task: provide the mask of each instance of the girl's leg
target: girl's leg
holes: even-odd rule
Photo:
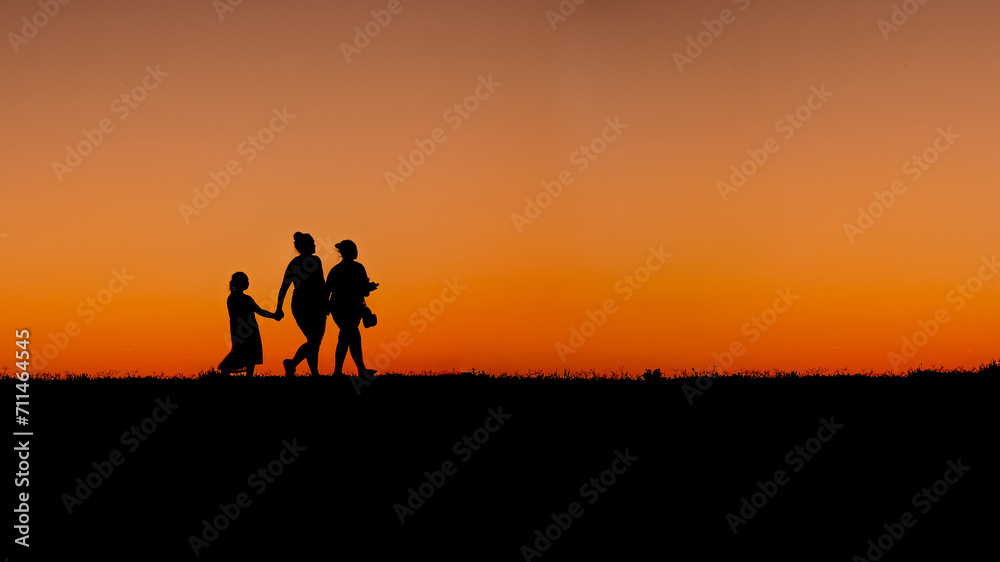
[[[294,357],[290,361],[293,368],[297,366],[302,361],[308,358],[310,351],[310,342],[307,341],[299,347]]]
[[[298,324],[306,337],[307,341],[299,347],[294,357],[287,362],[286,367],[287,371],[290,365],[292,370],[305,359],[310,369],[311,375],[318,375],[318,355],[320,346],[325,330],[325,315],[321,318],[314,318],[307,323],[302,321]]]
[[[309,348],[306,358],[312,376],[319,376],[318,363],[318,356],[323,336],[325,332],[325,316],[317,320],[316,324],[311,331],[308,342]]]
[[[298,326],[306,337],[307,341],[298,348],[292,359],[287,359],[283,361],[283,366],[285,367],[287,376],[291,376],[295,369],[307,356],[309,351],[308,344],[309,342],[308,329],[303,320],[301,313],[293,309],[292,314]]]
[[[335,375],[343,375],[343,366],[349,347],[349,341],[347,331],[348,330],[342,327],[339,332],[337,346],[335,352]]]
[[[255,365],[251,364],[247,366],[246,371],[246,377],[248,378],[253,377],[255,369]]]
[[[312,342],[307,342],[307,350],[306,361],[312,376],[319,376],[318,367],[318,361],[319,343],[314,341]]]
[[[352,332],[349,335],[349,349],[353,360],[354,360],[358,370],[358,376],[367,376],[367,371],[364,365],[362,352],[361,335],[358,327],[354,327]]]

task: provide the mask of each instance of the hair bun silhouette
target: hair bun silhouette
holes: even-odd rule
[[[315,243],[313,238],[311,235],[299,232],[295,232],[293,236],[294,242],[294,246],[299,252],[313,253],[315,250]]]

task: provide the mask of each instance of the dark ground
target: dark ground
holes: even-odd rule
[[[30,488],[30,522],[29,550],[12,544],[8,559],[195,560],[190,536],[202,539],[198,560],[526,560],[522,545],[534,548],[539,535],[576,501],[583,512],[532,560],[745,560],[859,561],[891,524],[903,532],[881,557],[882,561],[994,559],[1000,507],[995,373],[897,378],[827,377],[768,379],[719,378],[689,405],[681,386],[695,379],[665,381],[496,379],[483,376],[382,377],[357,394],[349,381],[268,378],[217,380],[148,379],[31,381]],[[734,535],[726,518],[780,470],[788,477]],[[448,460],[456,470],[401,524],[395,508]],[[454,444],[483,427],[492,410],[506,417],[475,451]],[[155,414],[162,419],[142,441],[124,434]],[[65,504],[87,477],[99,485],[68,512]],[[614,467],[621,472],[601,493],[585,483]],[[242,492],[251,502],[226,521],[218,504],[233,504]],[[949,471],[950,486],[931,486],[946,476],[949,461],[971,467],[961,476]],[[249,477],[271,462],[276,474],[270,483]],[[815,440],[824,420],[842,427]],[[204,521],[217,518],[224,530],[206,533]],[[157,400],[177,406],[168,417],[157,410]],[[916,521],[909,529],[897,523],[908,510]],[[298,457],[282,452],[284,441],[299,446]],[[616,451],[635,457],[629,468],[616,459]],[[934,500],[915,498],[926,487]],[[795,453],[795,447],[809,445],[815,452]],[[109,473],[99,478],[93,462]],[[17,471],[15,454],[8,475]]]

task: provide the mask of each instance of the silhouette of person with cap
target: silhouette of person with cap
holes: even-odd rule
[[[343,259],[331,269],[326,284],[329,297],[329,311],[339,329],[338,341],[335,353],[335,375],[342,375],[343,364],[349,351],[357,367],[359,376],[372,375],[376,372],[366,370],[363,360],[361,338],[359,327],[362,319],[362,311],[365,297],[378,287],[378,283],[370,282],[364,266],[356,261],[358,250],[356,244],[350,240],[344,240],[334,245]]]

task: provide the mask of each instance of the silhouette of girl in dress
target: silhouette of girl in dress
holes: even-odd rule
[[[235,272],[229,284],[230,294],[226,302],[230,319],[230,330],[232,342],[232,350],[222,361],[218,368],[225,376],[229,376],[232,372],[246,369],[246,377],[252,377],[255,369],[255,365],[262,363],[262,345],[259,327],[256,321],[256,314],[269,318],[280,320],[275,314],[261,309],[249,295],[243,294],[249,285],[248,276],[242,272]]]

